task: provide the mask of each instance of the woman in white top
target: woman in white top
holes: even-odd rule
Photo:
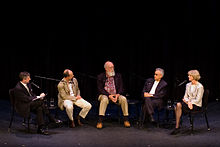
[[[201,78],[198,70],[190,70],[188,73],[188,78],[190,82],[186,85],[186,88],[184,97],[182,100],[182,102],[178,102],[175,109],[176,119],[176,125],[175,129],[170,133],[173,135],[179,133],[179,128],[180,118],[182,114],[182,110],[184,113],[188,113],[190,111],[195,111],[201,109],[202,105],[202,99],[204,91],[204,89],[203,85],[199,82],[198,82],[200,78]]]

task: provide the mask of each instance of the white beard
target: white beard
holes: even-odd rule
[[[113,72],[107,72],[107,75],[110,77],[115,76],[115,71],[111,71]]]

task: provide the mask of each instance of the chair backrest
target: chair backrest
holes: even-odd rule
[[[209,93],[209,89],[205,89],[204,92],[202,102],[202,107],[206,109],[208,104]]]
[[[9,90],[9,96],[11,104],[11,105],[14,109],[15,103],[14,90],[14,88],[10,89]]]

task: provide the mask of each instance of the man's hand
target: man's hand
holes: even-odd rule
[[[147,92],[144,92],[144,97],[153,97],[153,95]]]
[[[113,94],[114,95],[109,95],[110,100],[112,100],[112,102],[116,103],[117,101],[117,97],[118,99],[117,95]]]
[[[78,100],[82,98],[79,94],[76,98],[76,100]]]
[[[116,94],[116,99],[118,99],[120,95],[121,94]]]

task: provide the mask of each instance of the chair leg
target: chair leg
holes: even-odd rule
[[[193,124],[194,122],[193,121],[194,119],[192,115],[190,114],[189,113],[190,120],[191,132],[193,132],[193,126],[194,128]]]
[[[157,128],[161,127],[160,126],[160,114],[158,109],[157,123]]]
[[[12,110],[12,112],[10,122],[8,129],[8,132],[12,131],[11,130],[11,128],[14,116],[14,110]]]
[[[119,125],[121,123],[120,112],[120,106],[118,106],[118,119]]]
[[[138,126],[140,122],[139,121],[139,116],[140,118],[139,114],[139,110],[137,104],[135,105],[136,109],[136,123]]]
[[[28,134],[30,131],[30,118],[28,118]]]
[[[140,111],[139,118],[139,127],[143,127],[145,121],[146,113],[147,112],[143,112],[143,106],[142,106]]]
[[[210,131],[210,127],[208,121],[207,115],[206,112],[204,113],[207,126],[208,130],[209,131]]]

